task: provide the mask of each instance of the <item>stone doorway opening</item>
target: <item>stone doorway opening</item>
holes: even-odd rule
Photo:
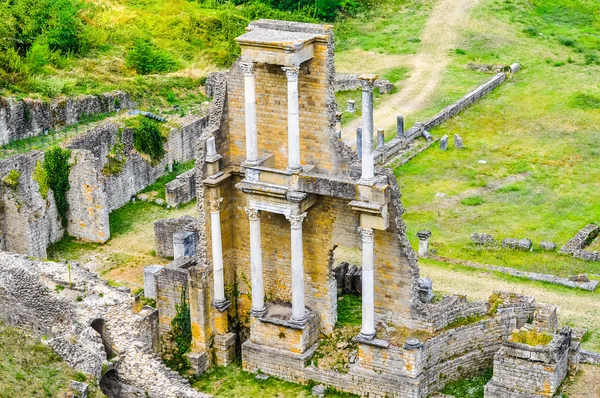
[[[90,325],[95,331],[99,333],[106,353],[109,360],[115,357],[116,355],[111,342],[107,335],[106,330],[105,321],[101,318],[97,318],[92,321]]]

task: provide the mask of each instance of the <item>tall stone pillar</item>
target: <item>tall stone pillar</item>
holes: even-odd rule
[[[250,226],[250,245],[251,267],[251,280],[252,306],[251,311],[254,316],[259,317],[266,313],[266,309],[264,301],[264,286],[263,277],[262,256],[261,233],[260,215],[259,210],[252,208],[245,208],[246,213],[248,214]]]
[[[374,308],[374,233],[372,228],[363,228],[359,227],[358,230],[361,235],[362,241],[362,324],[361,331],[359,336],[364,339],[370,340],[375,337]]]
[[[212,248],[213,268],[214,290],[214,305],[217,309],[222,310],[226,309],[229,303],[225,296],[223,262],[221,229],[220,216],[220,205],[223,199],[221,198],[208,201],[211,220],[211,234]]]
[[[303,249],[302,222],[306,216],[306,212],[298,215],[290,215],[285,217],[290,221],[291,227],[291,249],[292,271],[292,317],[290,321],[297,324],[304,324],[307,319],[305,311],[304,282]]]
[[[282,67],[286,74],[288,83],[288,171],[296,172],[301,169],[300,158],[300,142],[299,119],[298,96],[298,84],[299,66]]]
[[[359,183],[367,185],[371,185],[374,181],[373,141],[373,92],[372,92],[377,75],[371,75],[368,74],[359,76],[359,80],[362,86],[362,130],[363,134],[362,141],[362,174]]]
[[[240,67],[244,74],[244,86],[245,108],[246,149],[246,159],[245,164],[250,165],[258,165],[258,139],[257,128],[256,105],[255,84],[254,63],[248,62],[240,62]]]

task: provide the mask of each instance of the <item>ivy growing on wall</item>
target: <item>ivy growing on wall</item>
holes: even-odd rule
[[[141,115],[129,119],[125,122],[127,126],[133,130],[133,147],[141,154],[148,156],[151,164],[155,167],[162,159],[166,152],[163,146],[168,136],[168,129],[160,123]]]
[[[37,182],[39,186],[39,191],[41,195],[44,199],[47,199],[48,192],[49,188],[47,176],[45,171],[44,166],[42,161],[38,160],[35,167],[33,176],[33,180]]]
[[[66,194],[70,187],[68,178],[70,173],[71,167],[69,160],[71,153],[70,149],[65,149],[55,146],[45,151],[44,161],[42,166],[43,172],[36,167],[36,178],[40,186],[40,192],[43,196],[42,190],[44,189],[47,197],[48,188],[52,189],[58,212],[61,218],[63,226],[66,226],[67,219],[66,215],[68,206]],[[40,182],[43,182],[44,188]]]
[[[167,341],[163,353],[163,360],[167,366],[183,375],[189,370],[191,366],[189,360],[186,355],[191,349],[192,338],[190,308],[187,299],[186,288],[184,287],[181,292],[181,300],[180,304],[176,305],[176,314],[171,323],[172,328],[170,332],[167,336]]]

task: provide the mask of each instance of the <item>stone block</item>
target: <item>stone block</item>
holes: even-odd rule
[[[491,235],[486,233],[473,233],[470,238],[472,242],[478,245],[480,245],[493,246],[497,244],[497,242],[495,238]]]
[[[315,385],[312,389],[312,396],[319,397],[317,398],[321,398],[325,397],[326,387],[325,385],[319,384],[320,385]]]
[[[457,134],[455,134],[454,137],[454,145],[456,149],[463,149],[463,140],[461,136]]]
[[[75,381],[71,381],[71,387],[73,391],[73,397],[76,398],[87,398],[89,393],[89,387],[87,383]]]
[[[156,279],[155,275],[165,267],[158,265],[150,265],[145,267],[144,268],[144,296],[147,298],[156,299]]]
[[[531,239],[527,238],[521,239],[507,238],[502,241],[502,247],[515,250],[528,251],[533,251],[532,243]]]
[[[546,241],[541,241],[540,243],[540,247],[542,250],[549,251],[555,251],[557,247],[557,246],[554,242]]]
[[[204,352],[200,353],[196,353],[192,352],[187,354],[186,355],[189,361],[194,375],[201,375],[207,370],[209,363],[207,354]]]
[[[440,149],[443,150],[447,150],[448,148],[448,143],[449,137],[446,135],[444,135],[440,140]]]
[[[425,303],[429,303],[433,299],[433,295],[432,280],[429,278],[423,277],[425,278],[419,278],[418,283],[418,291],[420,300]]]
[[[182,257],[192,257],[195,252],[195,234],[192,232],[178,232],[173,235],[173,254],[174,259]]]

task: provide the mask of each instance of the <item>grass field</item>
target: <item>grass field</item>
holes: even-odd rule
[[[540,240],[554,240],[560,247],[587,223],[600,221],[600,204],[593,199],[600,186],[600,169],[597,165],[600,113],[600,86],[594,76],[600,75],[600,66],[591,61],[598,52],[600,32],[600,17],[589,23],[582,22],[599,15],[600,5],[593,1],[568,1],[539,0],[532,2],[513,0],[502,1],[486,0],[475,11],[465,31],[460,51],[453,54],[453,60],[430,107],[408,119],[416,120],[435,112],[470,89],[482,74],[466,69],[467,63],[508,64],[519,61],[524,69],[480,102],[433,131],[436,136],[460,134],[465,142],[466,149],[441,151],[435,146],[395,171],[403,193],[409,237],[416,248],[418,230],[429,229],[433,232],[432,245],[439,255],[566,276],[581,272],[600,273],[600,265],[537,250]],[[474,232],[489,232],[500,240],[507,237],[530,237],[536,246],[534,253],[520,253],[504,250],[481,250],[471,245],[469,237]],[[533,26],[537,31],[536,35],[530,34]],[[509,181],[520,174],[515,183]]]
[[[86,381],[86,375],[76,372],[70,368],[49,348],[35,338],[18,329],[0,323],[0,398],[31,397],[61,397],[69,391],[71,380]],[[90,398],[97,398],[104,397],[94,380],[87,380],[90,385]]]

